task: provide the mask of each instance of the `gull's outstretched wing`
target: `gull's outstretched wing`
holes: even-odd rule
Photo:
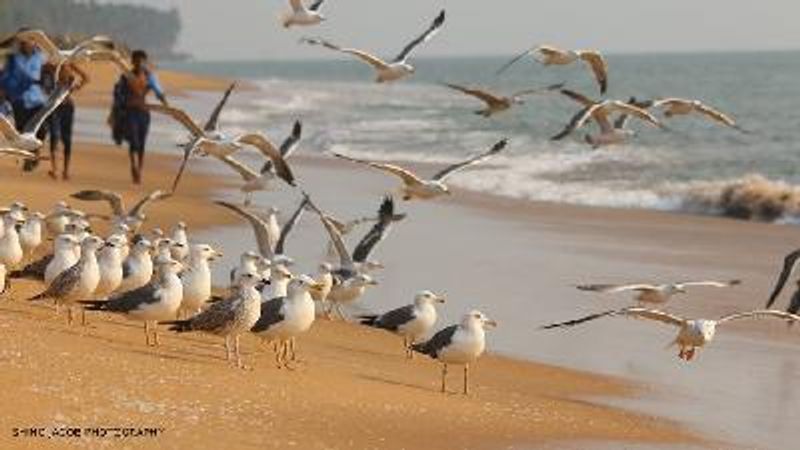
[[[584,317],[563,322],[551,324],[541,327],[543,329],[565,328],[574,326],[605,317],[622,316],[626,316],[637,317],[660,322],[676,326],[682,326],[685,321],[683,318],[662,311],[634,307],[617,310],[612,310],[589,315]]]
[[[23,133],[36,134],[49,116],[65,101],[72,91],[72,86],[67,86],[59,85],[56,89],[49,97],[47,102],[42,108],[38,110],[34,116],[29,119],[27,123],[25,123]]]
[[[162,200],[171,197],[172,193],[159,190],[155,190],[143,197],[132,207],[128,213],[128,216],[135,217],[142,213],[144,209],[150,202]]]
[[[480,89],[467,87],[451,83],[443,83],[443,85],[457,91],[461,92],[465,94],[476,98],[482,101],[491,106],[495,104],[502,103],[503,99],[500,97]]]
[[[210,115],[204,126],[204,131],[209,132],[214,131],[218,129],[218,122],[220,115],[226,104],[232,92],[236,86],[235,82],[228,87],[223,96],[219,101]]]
[[[251,212],[234,204],[222,201],[216,201],[215,203],[228,209],[247,220],[252,226],[260,254],[264,257],[271,260],[274,255],[274,244],[279,237],[270,235],[268,224],[258,216]]]
[[[147,108],[152,111],[162,114],[168,115],[181,124],[195,137],[201,137],[205,135],[204,131],[184,110],[170,106],[158,104],[148,104]]]
[[[102,190],[82,190],[84,191],[79,191],[72,194],[70,196],[79,200],[88,201],[104,201],[108,202],[111,208],[112,212],[115,216],[125,216],[125,210],[121,196],[115,192]]]
[[[774,310],[755,310],[755,311],[736,313],[725,316],[716,321],[719,325],[726,322],[750,318],[756,318],[769,317],[776,318],[791,322],[795,322],[800,321],[800,316],[786,312]]]
[[[285,255],[285,248],[286,240],[296,224],[300,219],[308,204],[308,197],[304,196],[297,208],[290,218],[283,226],[281,230],[280,236],[275,246],[275,254],[281,255]]]
[[[605,94],[608,86],[608,66],[606,61],[602,54],[593,50],[580,50],[576,52],[580,59],[588,64],[594,75],[600,88],[601,94]]]
[[[288,164],[283,157],[280,151],[263,135],[259,133],[250,133],[238,137],[237,141],[241,143],[255,147],[265,156],[271,160],[275,169],[275,173],[289,185],[295,186],[294,177]]]
[[[332,155],[338,158],[357,163],[366,165],[392,174],[401,178],[406,185],[420,184],[425,182],[413,173],[408,170],[398,166],[390,164],[370,161],[351,157],[334,152]]]
[[[775,285],[766,305],[769,309],[774,303],[792,273],[796,270],[797,264],[800,259],[800,248],[788,254],[784,259],[783,266]]]
[[[279,149],[282,156],[285,160],[295,151],[302,136],[302,123],[298,119],[294,124],[290,135],[284,140]],[[261,174],[272,170],[273,164],[271,160],[267,160],[261,168]]]
[[[658,290],[657,286],[649,284],[637,283],[639,284],[589,284],[576,286],[577,290],[605,293],[614,293],[628,291],[653,291]]]
[[[395,58],[392,62],[401,62],[406,60],[411,52],[419,45],[431,39],[439,30],[445,22],[445,10],[441,10],[439,14],[433,21],[429,27],[419,36],[408,44]]]
[[[352,257],[355,262],[361,263],[367,261],[369,255],[380,241],[386,237],[392,224],[405,218],[405,214],[395,214],[394,210],[395,206],[392,196],[386,196],[381,203],[379,210],[379,221],[371,228],[354,249]]]
[[[442,170],[433,176],[433,181],[443,181],[456,172],[464,169],[470,166],[481,162],[502,151],[508,145],[508,139],[504,138],[493,145],[488,151],[474,156],[464,161],[452,165]]]
[[[260,175],[254,171],[241,162],[235,159],[231,155],[228,155],[217,158],[223,162],[235,171],[247,182],[257,179]]]
[[[379,70],[388,68],[388,64],[381,59],[362,50],[351,48],[344,48],[332,43],[331,42],[321,38],[302,38],[300,42],[312,45],[322,46],[331,50],[332,50],[355,56],[374,68]]]
[[[329,237],[339,257],[341,269],[353,270],[355,266],[354,262],[346,246],[339,230],[322,210],[317,207],[306,194],[306,200],[309,207],[316,212],[329,235]]]

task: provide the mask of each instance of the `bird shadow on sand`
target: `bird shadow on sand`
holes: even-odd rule
[[[356,377],[366,380],[405,388],[409,388],[429,393],[433,391],[427,387],[419,385],[401,381],[389,379],[380,376],[360,374]]]

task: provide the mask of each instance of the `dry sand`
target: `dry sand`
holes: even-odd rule
[[[253,370],[242,371],[226,366],[220,341],[206,336],[177,336],[164,333],[161,348],[145,348],[140,324],[93,314],[88,328],[66,326],[50,307],[29,305],[23,299],[42,288],[35,283],[18,282],[0,305],[0,383],[0,448],[59,448],[67,445],[149,447],[155,444],[165,448],[490,448],[570,447],[569,442],[606,441],[681,444],[698,443],[702,440],[670,421],[600,405],[586,398],[637,396],[638,386],[617,379],[491,355],[483,357],[473,368],[473,393],[468,397],[438,393],[439,365],[420,357],[409,363],[403,359],[398,338],[349,324],[319,321],[300,344],[301,364],[293,371],[275,369],[271,354],[252,337],[244,339],[245,360]],[[144,188],[132,190],[128,184],[127,153],[121,149],[81,144],[75,155],[74,183],[52,182],[41,172],[23,176],[7,161],[0,162],[0,205],[20,198],[35,209],[45,209],[77,189],[99,187],[118,190],[129,200],[152,188],[163,187],[177,164],[176,157],[149,155]],[[152,205],[148,226],[167,227],[181,217],[195,230],[209,226],[230,224],[233,219],[206,201],[214,190],[226,187],[224,180],[211,175],[199,176],[196,170],[173,199]],[[12,428],[58,425],[83,427],[104,426],[160,427],[163,431],[158,438],[100,439],[53,439],[11,437]],[[460,373],[452,371],[450,389],[460,388]],[[103,207],[78,204],[88,210],[104,211]]]

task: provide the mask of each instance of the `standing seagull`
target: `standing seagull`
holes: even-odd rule
[[[746,134],[750,132],[740,127],[731,117],[720,111],[698,100],[677,98],[667,98],[641,102],[637,104],[646,109],[652,108],[661,109],[666,118],[670,118],[681,115],[698,114],[703,116],[708,119]]]
[[[600,134],[596,135],[587,134],[584,140],[594,148],[625,143],[635,132],[622,127],[617,127],[610,121],[610,115],[614,113],[620,113],[627,116],[635,117],[658,128],[665,129],[661,122],[647,111],[637,106],[618,100],[606,100],[599,102],[594,101],[582,95],[570,90],[562,89],[561,93],[584,106],[580,111],[575,114],[565,128],[559,133],[550,139],[556,142],[568,136],[591,120],[595,121],[600,129]]]
[[[586,63],[591,70],[599,86],[601,94],[605,94],[608,86],[608,66],[606,60],[600,52],[593,50],[565,50],[550,46],[544,45],[531,48],[516,56],[511,60],[499,69],[497,73],[500,74],[524,57],[530,55],[538,62],[544,66],[559,65],[568,65],[580,60]]]
[[[189,255],[190,247],[187,231],[187,226],[185,222],[179,221],[174,228],[170,239],[176,244],[181,244],[171,248],[171,254],[174,259],[180,262],[184,262]]]
[[[98,252],[98,263],[100,276],[100,280],[94,292],[94,298],[100,300],[104,300],[120,286],[123,278],[123,268],[122,247],[124,244],[122,240],[118,235],[107,238],[105,246]]]
[[[448,368],[448,364],[464,365],[464,381],[463,394],[467,395],[469,391],[469,364],[475,361],[485,351],[485,330],[487,326],[495,327],[497,323],[476,310],[472,310],[462,318],[460,324],[450,326],[439,331],[427,342],[412,345],[412,350],[425,354],[443,363],[442,372],[441,392],[446,393],[446,380]]]
[[[678,357],[689,362],[694,356],[697,349],[704,346],[713,340],[718,325],[737,320],[750,318],[769,317],[776,318],[791,322],[800,321],[800,316],[775,310],[760,310],[726,315],[716,320],[702,319],[689,319],[656,310],[634,307],[594,314],[577,319],[564,322],[547,325],[541,328],[548,329],[570,327],[601,318],[619,316],[643,319],[665,323],[679,328],[678,334],[671,344],[680,346]]]
[[[152,256],[153,246],[150,241],[140,236],[134,238],[132,247],[129,256],[123,261],[123,278],[116,292],[117,295],[126,292],[140,288],[148,284],[151,280],[153,273],[153,263]]]
[[[219,158],[241,176],[245,183],[239,188],[245,195],[244,205],[249,206],[251,202],[253,193],[259,191],[266,191],[274,189],[274,185],[273,181],[278,177],[274,170],[274,166],[271,159],[267,159],[258,172],[230,156],[224,156]],[[280,153],[284,160],[287,159],[297,146],[302,134],[302,125],[300,121],[296,121],[293,128],[292,134],[286,138],[279,148]]]
[[[4,233],[0,237],[0,263],[4,264],[7,270],[14,270],[19,266],[23,259],[24,254],[19,234],[24,224],[24,219],[18,219],[12,212],[1,215],[0,220],[3,224]]]
[[[403,343],[407,358],[411,359],[414,355],[410,345],[415,344],[418,340],[428,334],[435,324],[437,319],[436,303],[445,303],[445,298],[426,290],[416,294],[413,304],[408,305],[392,310],[380,315],[365,315],[359,316],[360,322],[365,325],[390,331],[403,337]]]
[[[34,213],[27,215],[25,222],[21,228],[19,233],[20,243],[23,250],[24,256],[27,260],[32,257],[33,253],[41,244],[43,240],[44,214],[35,211]]]
[[[307,8],[303,5],[303,0],[289,0],[292,11],[284,14],[282,22],[284,27],[288,28],[292,26],[307,26],[316,25],[326,20],[326,18],[320,13],[320,9],[325,0],[316,0]]]
[[[232,297],[215,303],[206,310],[187,320],[163,322],[160,323],[170,325],[170,330],[180,333],[194,331],[199,331],[225,337],[226,358],[230,362],[233,350],[236,357],[237,367],[244,368],[241,360],[239,339],[240,335],[250,330],[256,323],[260,317],[261,301],[258,289],[263,286],[264,280],[252,272],[241,275],[239,288]],[[232,337],[234,345],[230,346]]]
[[[632,284],[590,284],[577,286],[577,289],[584,291],[590,291],[604,293],[615,293],[633,291],[636,293],[634,300],[638,302],[642,307],[645,304],[663,304],[668,302],[675,294],[684,294],[687,292],[686,288],[697,286],[717,287],[720,288],[736,286],[742,283],[740,280],[719,281],[709,280],[704,281],[687,281],[671,283],[659,284],[636,283]]]
[[[309,329],[315,320],[315,308],[314,303],[309,293],[310,288],[316,290],[317,286],[313,279],[305,275],[300,275],[290,280],[286,296],[275,298],[261,304],[261,312],[258,320],[251,329],[253,333],[268,340],[277,340],[279,344],[276,350],[276,363],[279,368],[288,367],[290,346],[289,342]]]
[[[411,52],[419,45],[429,40],[437,33],[444,23],[445,19],[445,10],[442,10],[434,20],[426,31],[407,45],[394,59],[389,62],[383,60],[364,51],[353,48],[343,48],[328,41],[320,38],[303,38],[301,42],[313,45],[320,45],[328,49],[352,55],[369,65],[377,72],[376,83],[388,82],[395,81],[415,73],[415,68],[407,62]]]
[[[85,201],[105,201],[109,204],[112,214],[112,223],[122,223],[128,226],[132,233],[136,233],[147,218],[143,211],[151,202],[163,200],[172,196],[171,193],[158,190],[153,191],[140,199],[130,210],[126,211],[122,198],[118,193],[104,190],[83,190],[71,194],[72,198]]]
[[[222,254],[210,246],[205,244],[196,244],[191,246],[189,253],[188,263],[180,276],[183,286],[183,295],[180,308],[178,312],[178,317],[190,317],[200,312],[210,298],[212,285],[211,275],[210,262],[222,257]]]
[[[508,96],[504,96],[491,93],[484,89],[472,88],[450,83],[443,83],[443,85],[459,92],[476,98],[486,104],[484,109],[476,110],[475,114],[488,118],[498,113],[508,110],[515,105],[519,105],[524,104],[523,97],[530,95],[542,93],[557,90],[563,88],[564,83],[556,84],[543,88],[528,89],[516,92]]]
[[[54,244],[54,249],[53,258],[46,264],[43,274],[43,279],[45,286],[49,286],[57,276],[78,262],[81,254],[81,241],[76,237],[70,234],[65,233],[57,237]]]
[[[370,166],[377,169],[390,173],[402,179],[404,184],[401,188],[401,193],[405,201],[416,199],[426,200],[441,196],[450,194],[449,188],[444,182],[451,175],[470,166],[481,162],[502,151],[508,145],[508,139],[503,139],[495,144],[487,151],[472,157],[464,161],[452,165],[440,171],[429,180],[422,179],[410,171],[400,166],[354,158],[334,152],[333,156],[349,161]]]
[[[79,260],[73,265],[56,276],[44,292],[29,298],[29,300],[39,300],[49,298],[55,299],[57,305],[68,304],[68,325],[73,323],[73,314],[72,303],[91,298],[100,280],[100,275],[96,252],[103,246],[103,241],[95,236],[90,236],[81,243],[81,255]],[[82,323],[85,324],[85,314],[82,314]]]
[[[294,186],[294,177],[289,166],[283,158],[279,149],[265,136],[259,133],[247,133],[232,137],[223,136],[219,133],[211,133],[202,128],[183,110],[171,106],[161,105],[148,105],[148,109],[161,114],[168,115],[181,124],[191,133],[194,144],[191,151],[206,155],[210,155],[220,158],[232,155],[247,146],[255,147],[258,151],[271,160],[279,177],[289,184]]]
[[[181,303],[183,292],[181,281],[177,275],[181,268],[181,263],[171,259],[158,259],[156,263],[157,277],[145,286],[113,297],[106,301],[81,301],[89,311],[104,311],[121,314],[132,320],[140,320],[144,322],[144,329],[146,340],[146,345],[160,346],[157,327],[157,322],[174,320]]]

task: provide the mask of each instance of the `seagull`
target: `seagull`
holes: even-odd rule
[[[116,295],[140,288],[148,284],[151,280],[153,273],[153,263],[151,253],[153,250],[153,246],[150,241],[141,237],[133,239],[133,244],[129,256],[123,261],[123,278],[120,285],[116,291]]]
[[[240,287],[233,296],[213,304],[206,310],[186,320],[171,321],[160,323],[170,325],[170,330],[180,333],[194,331],[199,331],[225,337],[226,358],[229,362],[234,351],[238,368],[245,368],[241,360],[239,340],[240,335],[250,330],[257,322],[261,313],[261,303],[258,289],[266,282],[254,273],[244,273],[240,280]],[[233,349],[231,344],[233,338]]]
[[[428,341],[417,344],[412,344],[411,349],[418,352],[429,356],[440,361],[443,365],[442,372],[441,392],[446,393],[446,378],[449,364],[464,365],[464,381],[463,394],[467,395],[469,391],[469,364],[475,361],[485,351],[485,330],[487,326],[493,327],[498,326],[496,322],[490,319],[480,311],[473,310],[463,316],[460,324],[447,327],[439,331]]]
[[[230,167],[235,171],[243,178],[244,182],[240,189],[245,195],[244,205],[249,206],[251,202],[253,193],[259,191],[268,191],[274,189],[273,181],[278,177],[274,170],[274,166],[271,159],[267,159],[259,171],[255,171],[229,155],[218,158]],[[300,121],[296,121],[291,135],[286,138],[279,148],[280,154],[285,161],[295,149],[301,137],[302,129],[302,125]]]
[[[99,282],[94,292],[94,298],[100,300],[104,300],[120,286],[123,278],[123,267],[122,248],[124,243],[119,236],[112,236],[107,239],[104,246],[98,253],[97,257],[100,277]]]
[[[157,113],[167,115],[183,125],[191,133],[194,143],[191,152],[197,152],[203,155],[210,155],[220,158],[232,155],[246,146],[254,147],[266,157],[270,159],[275,168],[276,174],[288,184],[294,185],[294,177],[289,166],[283,158],[279,149],[265,136],[259,133],[247,133],[232,137],[227,137],[220,134],[207,131],[202,128],[183,110],[168,105],[147,105],[148,109]]]
[[[291,260],[283,255],[284,246],[289,233],[298,219],[300,214],[298,211],[304,209],[304,201],[289,221],[282,228],[278,225],[276,215],[278,209],[270,208],[268,216],[266,220],[249,210],[231,203],[223,201],[215,201],[215,204],[226,208],[232,211],[249,222],[253,229],[259,253],[266,259],[273,263],[279,263],[291,265]],[[279,247],[280,253],[275,252]]]
[[[791,275],[796,272],[798,264],[797,264],[800,259],[800,249],[797,249],[786,255],[783,262],[783,266],[772,292],[766,304],[766,308],[771,308],[777,299],[786,283]]]
[[[45,215],[39,212],[35,212],[26,216],[25,221],[19,232],[19,236],[20,242],[23,252],[25,258],[30,258],[35,250],[40,246],[43,240],[43,226]]]
[[[92,296],[100,280],[100,273],[97,258],[97,252],[104,245],[103,240],[95,236],[90,236],[81,243],[81,256],[76,263],[56,276],[43,292],[28,299],[34,301],[49,298],[55,299],[57,305],[64,304],[68,305],[68,314],[67,319],[69,325],[73,323],[73,314],[72,303],[88,298]],[[82,324],[85,324],[85,314],[82,314]]]
[[[326,20],[326,18],[320,13],[320,9],[325,0],[316,0],[307,8],[303,5],[303,0],[289,0],[292,11],[284,14],[283,21],[284,28],[289,28],[292,26],[307,26],[316,25]]]
[[[103,311],[121,314],[132,320],[140,320],[144,322],[144,329],[146,340],[146,345],[160,346],[156,324],[163,321],[174,320],[182,299],[183,291],[181,281],[177,275],[181,268],[181,263],[171,259],[157,259],[156,264],[157,277],[144,286],[112,297],[106,301],[80,301],[88,311]]]
[[[76,237],[70,234],[65,233],[57,237],[54,244],[54,251],[52,259],[46,265],[43,274],[43,279],[45,286],[50,286],[56,278],[64,271],[75,265],[80,258],[81,252],[81,241]]]
[[[185,222],[181,221],[176,224],[170,239],[173,243],[180,244],[171,248],[171,254],[174,259],[180,262],[185,261],[190,251],[187,233],[187,226]]]
[[[351,55],[356,57],[373,68],[377,74],[376,82],[382,83],[395,81],[409,76],[415,72],[415,68],[407,62],[411,52],[419,45],[429,40],[437,33],[444,23],[445,19],[445,12],[443,9],[434,20],[426,31],[407,45],[394,59],[389,62],[383,60],[364,51],[353,48],[345,48],[341,47],[321,38],[305,38],[301,39],[301,43],[306,43],[312,45],[319,45],[331,50]]]
[[[401,188],[401,192],[405,201],[416,199],[426,200],[441,196],[450,194],[449,187],[444,183],[446,179],[456,172],[483,161],[503,150],[508,145],[508,139],[503,139],[492,146],[488,151],[474,156],[466,160],[447,167],[436,174],[429,180],[422,179],[410,171],[397,165],[375,162],[351,157],[337,153],[333,153],[334,156],[349,161],[370,166],[377,169],[390,173],[402,179],[404,184]]]
[[[713,340],[717,326],[729,322],[743,319],[765,317],[777,318],[790,322],[800,321],[800,316],[775,310],[759,310],[730,314],[715,320],[703,319],[688,319],[657,310],[635,307],[611,310],[564,322],[547,325],[541,328],[548,329],[570,327],[604,317],[620,316],[651,320],[673,325],[679,328],[678,334],[672,344],[680,347],[679,358],[688,361],[692,360],[697,349],[704,346]]]
[[[0,141],[3,141],[3,145],[15,149],[31,152],[36,155],[43,145],[43,141],[37,137],[37,135],[49,116],[64,102],[75,87],[59,85],[53,92],[48,99],[47,103],[33,116],[25,123],[21,133],[17,130],[5,116],[0,116]]]
[[[498,70],[496,74],[500,74],[524,57],[530,55],[538,62],[545,66],[558,65],[569,65],[579,60],[585,62],[591,70],[599,85],[601,94],[605,94],[607,89],[608,81],[608,66],[606,60],[600,52],[593,50],[565,50],[546,45],[531,48],[516,56]]]
[[[334,282],[333,277],[333,267],[330,263],[324,262],[318,265],[318,274],[315,279],[318,289],[310,291],[313,300],[324,305],[331,290]]]
[[[278,340],[279,346],[276,350],[276,363],[279,368],[288,367],[289,358],[288,354],[291,346],[289,342],[309,329],[315,320],[315,305],[308,291],[318,288],[313,279],[305,275],[300,275],[293,278],[289,283],[286,296],[275,298],[261,304],[261,310],[259,319],[251,328],[252,332],[266,340]]]
[[[437,319],[436,303],[445,303],[444,297],[427,290],[416,293],[413,304],[407,305],[390,311],[380,315],[365,315],[359,316],[360,323],[365,325],[390,331],[402,336],[407,358],[410,359],[414,356],[410,346],[415,343],[421,338],[429,333],[435,324]]]
[[[611,122],[609,116],[614,113],[619,113],[637,118],[654,126],[665,129],[664,125],[654,116],[640,107],[618,100],[605,100],[597,102],[571,90],[561,89],[561,93],[584,106],[579,112],[575,114],[565,128],[559,133],[550,139],[556,142],[568,136],[591,120],[595,121],[602,132],[598,135],[586,135],[584,140],[594,148],[619,144],[626,142],[634,133],[630,130],[620,127],[615,127]]]
[[[224,109],[232,92],[237,85],[234,81],[223,94],[222,98],[218,102],[204,125],[203,130],[206,136],[216,139],[222,139],[223,135],[219,128],[219,118],[223,109]],[[172,185],[171,192],[175,192],[176,188],[180,181],[190,158],[194,151],[197,143],[200,138],[199,136],[190,136],[189,141],[178,146],[184,149],[183,159]]]
[[[508,110],[514,106],[523,104],[525,96],[563,89],[564,83],[554,84],[544,88],[538,88],[522,90],[514,93],[508,96],[502,96],[497,94],[491,93],[484,89],[467,87],[450,83],[443,83],[444,86],[476,98],[486,104],[485,108],[475,111],[475,114],[488,118],[498,113]]]
[[[58,78],[58,71],[66,62],[80,62],[112,59],[125,72],[130,72],[132,68],[122,55],[115,49],[116,45],[110,37],[98,35],[82,40],[71,49],[62,49],[41,30],[33,29],[16,32],[11,39],[25,40],[33,43],[47,55],[48,62],[57,66],[56,79]],[[5,40],[0,46],[5,46],[9,40]]]
[[[120,249],[120,255],[123,261],[126,259],[129,254],[130,250],[128,236],[130,232],[130,228],[123,223],[117,223],[112,225],[110,230],[107,239],[115,238],[118,242]]]
[[[59,201],[54,206],[52,210],[46,215],[45,220],[46,230],[50,236],[58,236],[64,232],[67,225],[71,222],[73,217],[80,214],[80,213],[74,210],[64,201]]]
[[[183,296],[178,314],[179,317],[190,317],[200,312],[211,296],[212,281],[211,276],[210,262],[222,257],[222,253],[207,244],[195,244],[191,246],[189,253],[188,263],[180,275],[181,282],[183,283]]]
[[[17,268],[22,261],[24,255],[19,233],[24,224],[24,219],[17,218],[16,214],[6,213],[0,219],[3,224],[4,233],[0,237],[0,262],[5,266],[7,270],[13,270]]]
[[[255,273],[261,275],[262,278],[269,279],[270,274],[269,269],[270,262],[266,260],[260,255],[252,251],[246,251],[240,255],[240,260],[239,265],[230,271],[229,281],[231,286],[235,286],[239,284],[242,276],[249,273]]]
[[[645,109],[654,108],[662,110],[665,117],[670,118],[681,115],[698,114],[703,116],[708,119],[746,134],[749,132],[741,127],[731,117],[720,111],[696,99],[670,98],[666,98],[640,102],[638,106]]]
[[[638,302],[642,307],[645,304],[660,304],[667,303],[674,295],[687,293],[687,287],[701,286],[716,287],[720,288],[736,286],[741,284],[740,280],[719,281],[711,280],[703,281],[685,281],[672,283],[660,284],[635,283],[633,284],[590,284],[577,286],[577,289],[584,291],[590,291],[604,293],[615,293],[633,291],[636,293],[634,300]]]
[[[342,237],[337,228],[330,220],[326,214],[322,211],[309,199],[308,205],[316,212],[334,245],[339,256],[339,266],[332,271],[333,283],[327,298],[338,313],[341,318],[345,317],[341,309],[341,304],[352,303],[363,295],[367,287],[377,285],[377,281],[360,269],[348,251]]]
[[[128,226],[131,232],[136,233],[147,218],[143,211],[151,202],[164,200],[172,196],[172,193],[159,190],[153,191],[140,199],[130,210],[126,211],[122,198],[118,193],[104,190],[84,190],[70,194],[73,198],[84,201],[105,201],[109,203],[113,215],[111,219],[112,223],[123,223]]]
[[[262,291],[262,300],[267,301],[276,298],[286,296],[289,283],[293,277],[290,271],[283,264],[274,264],[271,266],[269,282],[270,288]]]

